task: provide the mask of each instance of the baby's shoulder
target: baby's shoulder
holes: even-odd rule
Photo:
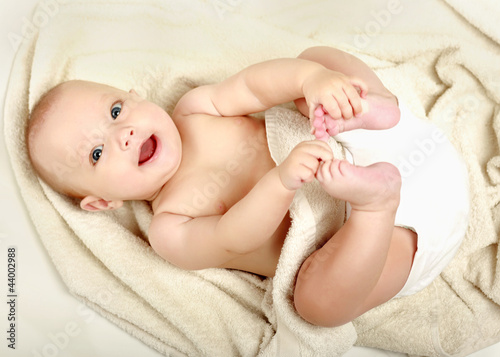
[[[175,107],[173,113],[173,117],[181,118],[195,114],[203,114],[213,116],[222,116],[215,106],[212,97],[214,85],[206,85],[204,86],[196,87],[182,96]]]
[[[153,215],[155,216],[164,213],[179,215],[191,215],[194,213],[185,208],[185,203],[189,198],[189,193],[192,187],[192,183],[188,182],[175,182],[173,183],[169,183],[164,186],[152,203]]]

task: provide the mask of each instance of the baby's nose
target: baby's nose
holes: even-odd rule
[[[122,150],[126,150],[130,147],[131,141],[135,133],[133,128],[129,127],[127,127],[120,130],[119,135],[119,143],[120,147]]]

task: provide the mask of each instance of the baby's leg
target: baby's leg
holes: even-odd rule
[[[298,275],[294,296],[295,307],[300,315],[311,323],[324,326],[337,326],[348,322],[372,308],[390,299],[402,289],[409,275],[416,246],[416,238],[412,232],[401,228],[394,228],[394,220],[398,205],[401,180],[397,169],[390,164],[382,163],[364,167],[356,167],[345,161],[324,162],[317,176],[324,189],[335,197],[347,200],[352,206],[352,212],[347,222],[324,246],[310,256],[303,264]]]

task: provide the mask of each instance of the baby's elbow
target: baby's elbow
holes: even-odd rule
[[[150,230],[149,235],[149,242],[151,247],[156,254],[160,257],[172,264],[180,268],[185,269],[179,261],[175,257],[179,255],[175,253],[176,249],[172,244],[171,240],[159,236],[154,234]]]
[[[151,225],[148,234],[149,242],[151,247],[156,254],[157,255],[169,263],[181,269],[186,270],[193,270],[188,260],[183,257],[182,251],[182,247],[176,239],[175,235],[171,232],[167,235],[162,232],[157,230],[155,225]]]
[[[189,259],[183,254],[180,253],[178,248],[169,244],[168,240],[164,240],[160,242],[157,240],[150,240],[151,247],[156,254],[170,264],[178,268],[183,270],[190,271],[200,270],[206,268],[205,266],[201,266],[197,261]]]

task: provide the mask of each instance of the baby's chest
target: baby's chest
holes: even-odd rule
[[[222,215],[235,204],[248,194],[258,181],[262,177],[266,170],[261,167],[259,161],[264,158],[259,158],[259,152],[254,152],[255,157],[250,159],[238,158],[233,155],[228,157],[225,161],[217,165],[205,166],[194,171],[188,176],[184,177],[181,183],[165,195],[166,205],[169,212],[195,217],[217,215]]]
[[[275,165],[270,156],[265,133],[264,123],[255,119],[243,118],[217,118],[217,120],[208,120],[197,126],[198,130],[191,132],[196,138],[195,149],[189,151],[183,159],[184,163],[177,178],[168,189],[168,193],[163,198],[169,201],[168,211],[193,217],[223,214],[246,195],[265,174]]]

